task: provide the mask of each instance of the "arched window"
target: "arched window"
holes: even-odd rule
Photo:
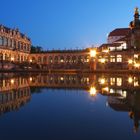
[[[55,56],[54,61],[54,63],[58,63],[58,56]]]
[[[2,47],[3,43],[3,39],[0,35],[0,44]]]
[[[12,46],[11,45],[11,39],[8,39],[8,47]]]
[[[60,58],[60,62],[63,63],[64,63],[64,57],[62,55]]]
[[[80,62],[82,62],[82,57],[80,56],[78,56],[78,62],[82,63]]]
[[[4,40],[4,44],[2,45],[7,46],[8,44],[8,40],[5,36],[3,42]]]
[[[18,42],[18,50],[20,50],[20,42]]]
[[[6,53],[5,56],[5,60],[8,60],[8,57]]]
[[[47,61],[47,57],[45,55],[43,58],[43,63],[46,63]]]
[[[23,50],[23,43],[21,43],[21,45],[20,49]]]
[[[76,56],[73,56],[72,59],[72,63],[76,63]]]
[[[40,64],[41,60],[41,57],[38,57],[38,61]]]
[[[32,56],[32,62],[35,62],[36,61],[34,56],[33,58]]]
[[[70,56],[67,56],[66,59],[66,63],[70,63],[70,58],[71,60]]]
[[[49,56],[49,63],[52,63],[53,61],[53,60],[51,56]]]

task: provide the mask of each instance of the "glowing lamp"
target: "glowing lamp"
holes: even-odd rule
[[[11,57],[11,61],[14,61],[14,57]]]
[[[96,92],[96,88],[95,87],[91,87],[90,90],[90,94],[91,96],[95,96],[97,91]]]
[[[128,80],[129,83],[132,83],[133,81],[132,77],[129,77]]]
[[[105,63],[105,59],[103,58],[101,59],[100,60],[101,63]]]
[[[93,57],[95,57],[97,53],[96,50],[91,50],[90,52],[90,56]]]
[[[14,84],[14,79],[11,79],[11,84]]]
[[[131,60],[130,58],[128,61],[129,64],[132,64],[133,62],[132,58]]]

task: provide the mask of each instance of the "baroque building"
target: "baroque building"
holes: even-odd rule
[[[17,29],[11,29],[6,27],[2,25],[0,25],[0,59],[2,64],[2,61],[5,65],[6,64],[10,67],[11,62],[18,63],[24,62],[28,61],[29,55],[31,48],[31,41],[25,34],[19,33],[21,32]]]

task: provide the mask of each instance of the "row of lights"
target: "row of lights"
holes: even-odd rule
[[[134,64],[134,67],[139,68],[140,67],[140,63],[137,63],[131,59],[129,59],[128,62],[130,64]],[[97,53],[95,49],[94,50],[90,50],[90,56],[94,58],[95,56],[96,58]],[[106,61],[106,59],[105,58],[101,58],[100,61],[101,63],[105,63]],[[108,53],[110,51],[107,49],[105,50],[103,50],[103,52]]]

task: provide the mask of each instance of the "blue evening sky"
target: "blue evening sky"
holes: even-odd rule
[[[128,27],[130,21],[133,20],[133,13],[136,6],[140,7],[140,0],[0,0],[0,24],[2,24],[12,28],[17,27],[21,30],[20,31],[28,35],[32,40],[33,45],[39,45],[46,49],[61,49],[82,48],[87,47],[91,45],[96,45],[104,43],[106,39],[108,33],[115,28],[122,27]]]

